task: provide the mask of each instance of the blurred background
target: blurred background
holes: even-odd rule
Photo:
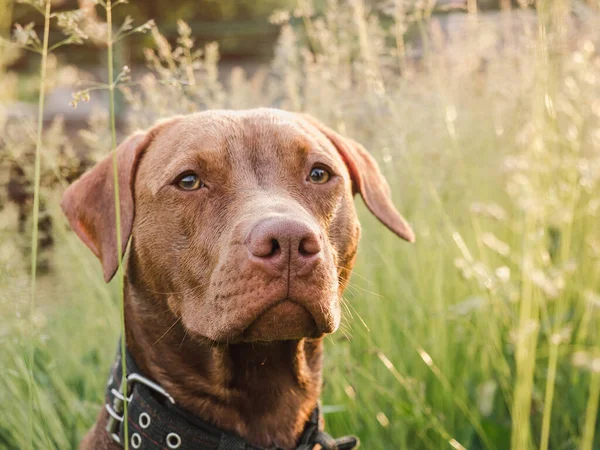
[[[417,244],[402,243],[375,221],[358,200],[363,232],[356,269],[345,297],[342,329],[326,340],[324,402],[328,429],[333,435],[358,434],[366,449],[600,449],[600,192],[600,5],[597,0],[494,1],[458,0],[205,0],[113,2],[112,41],[107,43],[106,3],[102,0],[0,0],[0,405],[0,448],[74,449],[101,409],[105,380],[119,334],[119,297],[116,282],[105,286],[98,261],[70,231],[59,209],[60,196],[68,184],[111,151],[110,83],[116,92],[114,117],[118,139],[161,118],[206,109],[268,106],[310,113],[337,130],[361,142],[379,162],[392,187],[394,200],[417,233]],[[113,53],[114,75],[110,81],[107,62],[109,44]],[[35,263],[35,297],[31,298],[32,256]],[[40,156],[39,188],[36,184],[35,149]],[[48,25],[48,50],[44,51],[44,29]],[[39,200],[39,218],[33,213]]]

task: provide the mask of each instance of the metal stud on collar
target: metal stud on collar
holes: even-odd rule
[[[151,417],[146,412],[142,412],[139,416],[138,418],[138,422],[141,427],[145,429],[150,425],[151,421]]]
[[[131,436],[131,444],[133,448],[137,449],[141,447],[142,441],[141,436],[137,433],[133,433]]]
[[[171,449],[176,449],[180,447],[182,442],[180,436],[176,433],[172,432],[167,435],[166,440],[167,446]]]
[[[126,380],[127,392],[130,394],[126,399],[123,393],[123,386],[121,385],[118,390],[114,388],[110,390],[114,397],[112,404],[105,404],[105,408],[110,416],[107,422],[106,429],[110,434],[115,442],[122,444],[118,432],[120,423],[124,420],[123,414],[124,406],[124,402],[130,403],[133,398],[133,388],[136,383],[144,385],[148,388],[168,399],[172,404],[176,404],[172,396],[159,385],[148,379],[136,373],[132,373],[127,376]],[[169,448],[178,448],[181,443],[181,438],[177,435],[180,443],[175,447]]]

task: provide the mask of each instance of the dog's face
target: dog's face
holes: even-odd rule
[[[132,235],[130,280],[141,292],[160,293],[172,311],[192,335],[205,337],[217,342],[262,341],[318,337],[336,330],[340,321],[340,299],[353,264],[360,230],[353,202],[353,191],[360,191],[368,206],[386,225],[403,238],[413,240],[412,231],[390,204],[388,187],[371,157],[357,144],[340,136],[308,117],[281,111],[261,109],[241,112],[211,111],[172,119],[129,139],[117,151],[121,203],[122,243]],[[63,207],[74,229],[103,262],[106,278],[110,279],[117,267],[117,253],[111,159],[106,159],[65,192]]]
[[[336,330],[340,320],[339,289],[347,275],[338,268],[351,266],[357,243],[359,228],[355,215],[348,172],[340,156],[324,137],[312,132],[289,114],[212,112],[179,119],[156,136],[139,162],[134,186],[135,212],[132,248],[140,265],[152,260],[144,274],[145,284],[152,290],[173,293],[166,296],[170,307],[189,331],[218,341],[291,339],[306,336],[314,337]]]

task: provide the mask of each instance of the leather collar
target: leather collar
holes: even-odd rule
[[[129,448],[148,450],[168,450],[172,449],[185,450],[266,450],[249,444],[240,437],[225,431],[205,422],[196,416],[178,407],[172,397],[160,386],[142,375],[130,353],[126,351],[128,419],[128,436],[125,437],[123,413],[124,397],[120,388],[122,368],[121,351],[117,350],[116,359],[111,371],[107,385],[105,399],[105,407],[110,416],[106,429],[113,439],[122,446],[125,439],[129,439]],[[358,448],[359,442],[356,437],[350,436],[335,439],[323,431],[320,408],[318,404],[305,426],[304,431],[299,440],[296,450],[351,450]]]

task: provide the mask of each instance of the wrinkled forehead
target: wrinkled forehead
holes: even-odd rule
[[[281,111],[260,110],[256,111],[213,111],[182,117],[160,131],[143,156],[138,173],[153,170],[152,184],[160,185],[167,181],[161,179],[160,174],[167,178],[176,173],[199,168],[214,174],[235,172],[238,176],[258,171],[275,175],[283,169],[299,168],[308,158],[317,156],[335,167],[344,166],[341,158],[327,139],[310,125],[300,120],[294,114]]]

